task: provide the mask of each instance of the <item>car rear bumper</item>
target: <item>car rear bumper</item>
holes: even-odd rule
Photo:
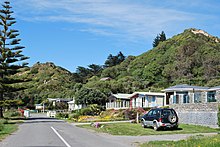
[[[179,126],[178,125],[178,123],[171,124],[169,123],[165,123],[159,122],[159,127],[164,127],[171,128]]]

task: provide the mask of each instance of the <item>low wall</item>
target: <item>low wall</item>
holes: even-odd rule
[[[215,128],[219,127],[218,126],[218,119],[217,115],[218,111],[218,103],[197,103],[195,104],[191,104],[171,105],[170,107],[174,109],[175,109],[178,114],[179,119],[179,123],[190,124],[200,125],[207,126]]]

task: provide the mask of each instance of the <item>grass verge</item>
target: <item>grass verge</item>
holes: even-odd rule
[[[18,125],[14,123],[10,123],[8,124],[4,124],[3,128],[0,132],[0,140],[2,140],[12,133],[16,131],[18,129]]]
[[[174,141],[151,141],[147,143],[141,144],[141,147],[219,147],[220,145],[220,135],[216,135],[211,137],[206,137],[199,135],[201,136],[197,136],[191,137],[190,138],[186,140]]]
[[[124,123],[115,123],[113,124],[103,124],[103,126],[99,128],[95,128],[89,125],[81,125],[77,126],[80,127],[94,130],[98,132],[107,133],[113,135],[120,135],[133,136],[137,136],[154,135],[173,134],[182,134],[201,133],[206,133],[215,132],[219,132],[219,129],[217,129],[201,126],[193,125],[181,124],[177,130],[171,130],[155,131],[151,128],[142,128],[140,124]]]

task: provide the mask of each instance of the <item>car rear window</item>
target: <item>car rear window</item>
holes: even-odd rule
[[[167,110],[163,110],[163,115],[167,116],[171,114],[175,114],[174,110],[169,109],[171,110],[169,110],[168,108]]]

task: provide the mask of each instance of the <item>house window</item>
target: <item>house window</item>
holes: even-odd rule
[[[189,103],[189,96],[185,94],[183,96],[183,103]]]
[[[154,95],[152,98],[152,102],[155,103],[156,99]]]
[[[179,95],[174,95],[173,98],[173,104],[178,104],[179,102]]]
[[[215,99],[216,92],[215,91],[211,91],[207,93],[207,102],[216,102],[216,97]]]
[[[201,97],[201,92],[195,92],[194,95],[194,103],[201,103],[202,102]]]

